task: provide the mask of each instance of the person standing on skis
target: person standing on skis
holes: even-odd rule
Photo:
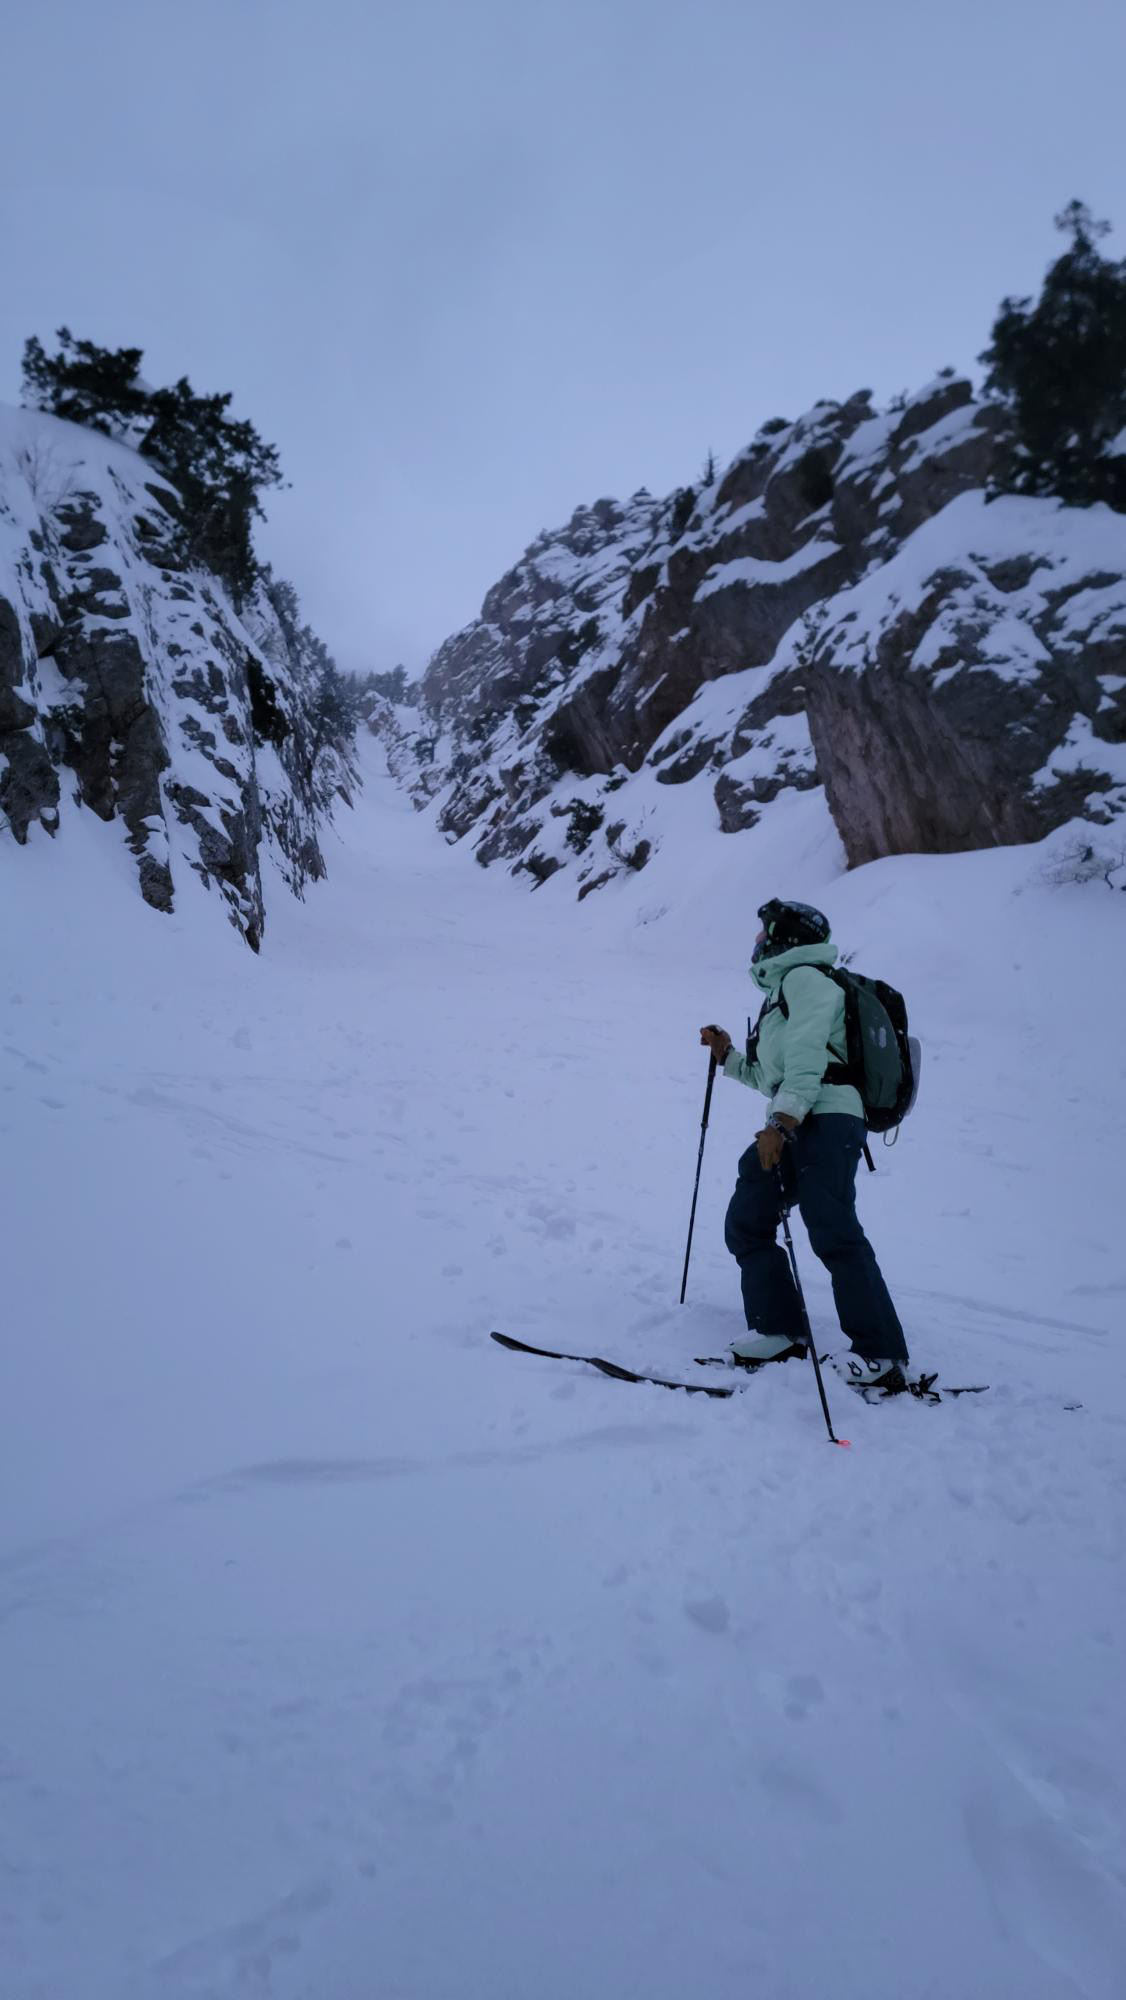
[[[700,1034],[726,1076],[759,1091],[771,1101],[767,1121],[739,1162],[737,1183],[726,1214],[725,1242],[739,1265],[748,1336],[732,1344],[735,1359],[765,1363],[803,1353],[805,1342],[797,1293],[786,1253],[776,1240],[783,1204],[798,1206],[814,1252],[829,1269],[838,1318],[853,1350],[842,1361],[842,1373],[859,1386],[900,1386],[908,1352],[900,1320],[855,1209],[855,1178],[866,1135],[863,1101],[847,1076],[844,992],[826,973],[838,958],[826,917],[808,905],[774,899],[762,906],[750,976],[766,997],[745,1057],[737,1053],[726,1030],[709,1025]]]

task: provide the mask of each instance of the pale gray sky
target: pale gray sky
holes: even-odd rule
[[[764,419],[869,385],[881,397],[975,360],[1002,294],[1033,292],[1058,244],[1050,218],[1074,194],[1113,219],[1119,255],[1126,225],[1126,7],[1121,0],[850,0],[176,0],[39,0],[8,17],[0,44],[0,398],[16,401],[22,340],[62,325],[105,344],[143,346],[147,377],[235,391],[235,408],[278,445],[293,490],[273,498],[263,545],[344,667],[421,665],[537,532],[602,494],[665,489],[696,476],[708,448],[729,457]]]

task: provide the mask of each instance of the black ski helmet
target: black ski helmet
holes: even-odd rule
[[[829,920],[815,908],[799,902],[772,899],[759,908],[758,915],[765,934],[755,946],[752,963],[774,956],[798,946],[826,942],[831,934]]]

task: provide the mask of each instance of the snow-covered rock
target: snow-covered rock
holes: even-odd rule
[[[1044,499],[961,495],[914,533],[894,557],[832,603],[813,647],[806,702],[811,734],[830,805],[852,865],[891,853],[948,851],[1034,840],[1076,816],[1104,824],[1126,810],[1126,522],[1103,505],[1075,510]]]
[[[420,685],[418,709],[381,710],[371,725],[387,737],[392,768],[453,841],[468,838],[482,864],[502,860],[537,883],[570,865],[579,895],[648,860],[676,815],[663,811],[659,786],[708,785],[717,829],[743,832],[779,792],[823,784],[850,862],[899,851],[964,848],[1036,837],[1079,814],[1104,821],[1121,810],[1126,530],[1108,510],[1065,508],[1050,500],[986,500],[1005,462],[996,409],[975,399],[971,384],[948,370],[915,396],[879,412],[867,392],[764,427],[719,477],[659,501],[642,491],[623,507],[607,499],[578,510],[563,530],[541,536],[486,599],[480,619],[440,647]]]
[[[260,852],[265,842],[294,894],[325,871],[317,831],[335,795],[347,796],[352,777],[347,743],[315,740],[318,661],[283,592],[261,586],[238,616],[221,584],[209,572],[183,568],[172,535],[180,499],[150,461],[98,433],[38,412],[0,409],[0,811],[18,844],[35,825],[56,831],[63,786],[103,820],[121,819],[146,902],[169,911],[186,867],[217,890],[238,930],[257,949],[264,921]]]

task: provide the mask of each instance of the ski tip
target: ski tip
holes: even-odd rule
[[[851,1440],[835,1438],[830,1441],[840,1448],[847,1449],[851,1449]]]

